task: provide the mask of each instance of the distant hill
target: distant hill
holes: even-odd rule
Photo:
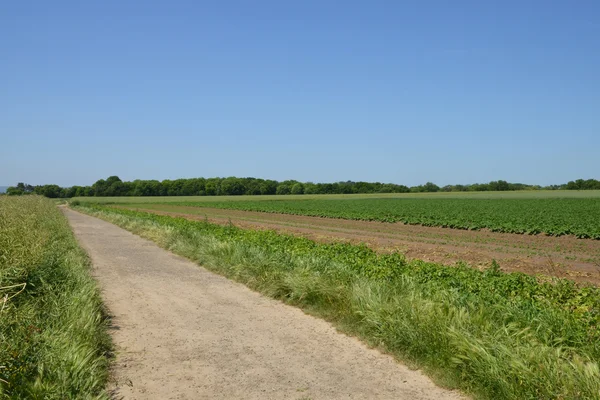
[[[5,193],[7,188],[9,187],[7,186],[0,186],[0,193]]]

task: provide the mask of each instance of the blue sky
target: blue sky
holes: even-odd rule
[[[319,182],[349,180],[382,181],[413,185],[431,181],[439,184],[485,182],[502,178],[514,182],[549,184],[580,178],[600,178],[600,1],[173,1],[114,1],[88,2],[52,0],[0,2],[0,185],[23,181],[33,184],[85,185],[114,174],[124,179],[172,179],[181,177],[246,176]]]

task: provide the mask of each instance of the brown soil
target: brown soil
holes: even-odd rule
[[[117,352],[113,373],[112,387],[114,398],[135,399],[383,399],[463,399],[459,393],[437,387],[423,374],[395,362],[393,358],[367,347],[356,339],[340,334],[329,323],[304,314],[301,310],[262,296],[241,285],[206,270],[112,224],[65,208],[65,212],[79,241],[92,257],[94,275],[101,285],[104,302],[113,316],[111,330]]]
[[[198,220],[207,220],[221,224],[232,223],[243,228],[269,229],[301,236],[324,242],[343,241],[354,243],[364,243],[379,251],[401,251],[409,258],[451,265],[461,261],[479,268],[486,268],[495,259],[503,270],[560,277],[600,285],[600,241],[576,238],[571,236],[553,237],[542,235],[523,235],[491,232],[486,230],[474,231],[367,221],[359,221],[233,210],[163,205],[152,205],[147,207],[134,209]]]

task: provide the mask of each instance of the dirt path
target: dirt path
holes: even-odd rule
[[[262,296],[241,285],[214,274],[143,239],[104,221],[64,209],[78,239],[91,256],[94,264],[94,274],[102,287],[104,300],[114,318],[112,333],[117,349],[113,386],[116,398],[133,399],[441,399],[461,399],[458,393],[439,388],[423,375],[397,363],[390,357],[368,348],[357,340],[338,333],[329,323],[306,315],[300,310]]]

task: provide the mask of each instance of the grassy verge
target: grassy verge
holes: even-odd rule
[[[0,307],[0,398],[57,399],[108,398],[104,392],[108,363],[106,355],[110,347],[98,289],[88,271],[89,261],[84,251],[79,247],[66,219],[51,200],[38,196],[4,197],[0,198]]]
[[[519,273],[503,274],[494,266],[484,272],[463,266],[449,267],[418,261],[407,261],[399,254],[378,254],[366,247],[346,244],[321,244],[302,238],[278,234],[271,231],[253,231],[127,210],[85,206],[78,209],[109,221],[156,242],[160,245],[263,293],[295,305],[331,321],[345,331],[359,336],[364,340],[422,368],[446,385],[460,388],[480,398],[501,399],[600,399],[600,330],[600,290],[592,287],[578,287],[570,281],[539,282],[533,277]]]

